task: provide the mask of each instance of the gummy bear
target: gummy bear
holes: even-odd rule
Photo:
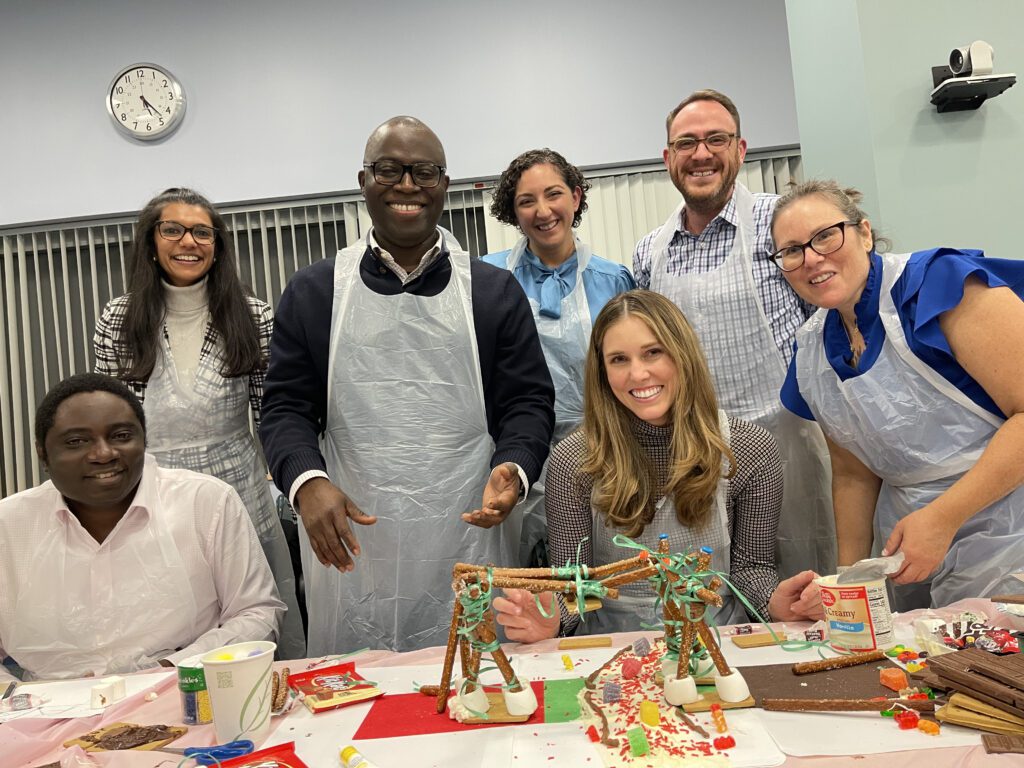
[[[713,740],[713,744],[716,749],[723,750],[734,747],[736,743],[734,738],[730,735],[717,737]]]
[[[920,719],[917,713],[912,710],[903,710],[895,713],[894,718],[901,730],[911,730],[917,728]]]
[[[922,720],[919,721],[917,726],[918,730],[930,735],[939,735],[940,731],[940,727],[939,724],[929,720]]]

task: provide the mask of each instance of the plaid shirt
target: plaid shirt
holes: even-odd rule
[[[121,368],[130,365],[129,356],[121,337],[130,294],[126,294],[110,301],[97,321],[93,342],[95,362],[95,372],[117,377]],[[260,349],[264,360],[269,361],[270,340],[273,326],[273,314],[269,305],[255,297],[247,297],[247,302],[257,324]],[[249,372],[249,400],[255,423],[259,427],[264,378],[266,370],[264,366]],[[211,323],[207,325],[200,353],[200,361],[213,357],[214,368],[220,369],[223,357],[219,334]],[[147,381],[124,381],[142,401],[145,397]],[[167,340],[167,332],[164,326],[163,333]]]
[[[754,193],[755,246],[753,255],[753,278],[776,344],[787,366],[793,354],[793,344],[796,331],[817,308],[800,299],[785,280],[781,271],[769,258],[773,245],[769,224],[778,195]],[[668,247],[667,273],[675,276],[691,273],[705,273],[720,268],[733,248],[738,220],[734,196],[699,236],[689,233],[682,225],[683,214]],[[660,227],[644,237],[636,246],[633,262],[633,273],[638,287],[649,288],[651,283],[652,246]]]

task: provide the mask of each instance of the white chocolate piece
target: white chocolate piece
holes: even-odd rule
[[[690,675],[678,679],[674,674],[665,674],[664,695],[667,702],[673,707],[696,702],[701,698],[697,688],[695,679]]]
[[[749,688],[744,678],[737,670],[730,668],[730,674],[723,676],[716,673],[715,678],[715,686],[720,699],[724,702],[735,703],[743,701],[750,697],[750,693]]]
[[[101,709],[106,707],[113,703],[113,684],[98,683],[90,688],[90,707],[93,709]]]
[[[144,697],[145,701],[150,702],[154,701],[158,698],[158,694],[154,691],[148,691]]]
[[[504,688],[502,692],[507,711],[510,715],[515,716],[532,715],[538,707],[536,696],[531,686],[526,682],[520,691],[514,692]]]
[[[104,678],[101,681],[102,684],[111,686],[111,703],[116,702],[126,698],[126,683],[123,677],[115,675]]]

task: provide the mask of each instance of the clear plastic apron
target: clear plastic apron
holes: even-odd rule
[[[573,290],[561,301],[561,318],[549,318],[541,314],[539,301],[529,299],[543,351],[555,390],[555,410],[556,418],[552,446],[579,427],[583,417],[583,385],[586,356],[592,327],[592,320],[583,280],[583,275],[592,255],[590,246],[576,238],[576,280]],[[525,566],[538,542],[546,540],[547,530],[544,500],[547,467],[546,462],[540,476],[531,486],[527,497],[520,506],[523,511],[522,537],[519,554],[519,564]],[[507,256],[505,268],[514,274],[528,245],[528,238],[522,237]]]
[[[727,511],[728,480],[723,477],[716,493],[713,513],[700,529],[685,527],[678,522],[672,500],[663,496],[657,504],[654,519],[635,540],[656,552],[659,545],[659,534],[668,534],[669,550],[674,553],[687,553],[705,546],[713,548],[712,568],[728,575],[730,571],[730,536]],[[657,627],[664,618],[655,612],[656,595],[647,579],[619,587],[620,595],[616,600],[604,598],[601,610],[586,614],[576,634],[599,634],[642,630],[644,625]],[[616,545],[612,539],[620,531],[606,525],[604,517],[592,508],[592,546],[595,565],[602,565],[633,556],[636,552]],[[719,626],[747,620],[743,607],[724,585],[719,591],[725,600],[722,609],[710,609],[708,614]],[[719,420],[723,438],[729,444],[730,432],[726,414],[720,410]]]
[[[768,430],[776,439],[783,459],[784,493],[776,552],[779,575],[782,579],[808,568],[827,574],[835,571],[835,531],[831,500],[831,464],[820,427],[793,414],[783,407],[779,395],[787,370],[777,346],[753,278],[752,249],[756,241],[753,214],[753,195],[737,182],[734,197],[738,221],[733,248],[721,266],[711,272],[670,275],[667,270],[668,248],[678,225],[685,204],[681,204],[661,228],[652,245],[651,289],[664,294],[680,307],[701,340],[721,406],[730,416],[750,421]]]
[[[188,574],[170,529],[159,517],[133,509],[119,522],[104,545],[94,544],[97,549],[107,548],[101,557],[79,544],[69,547],[69,538],[89,535],[74,520],[65,526],[54,513],[51,528],[41,540],[38,554],[20,586],[9,638],[5,638],[5,648],[37,679],[67,678],[95,674],[131,672],[155,666],[159,658],[169,650],[165,644],[167,637],[194,638],[193,622],[197,609]],[[146,471],[151,473],[156,465],[147,457]]]
[[[161,351],[147,385],[144,406],[147,423],[147,447],[161,467],[186,469],[214,476],[229,484],[236,490],[249,514],[274,577],[280,597],[287,607],[278,632],[278,656],[285,659],[305,658],[305,642],[297,600],[295,578],[289,550],[270,490],[261,454],[249,429],[248,379],[244,376],[228,378],[220,375],[220,354],[206,355],[200,359],[192,388],[180,384],[167,338],[161,338]]]
[[[300,525],[309,620],[309,649],[314,656],[355,650],[366,646],[404,651],[447,643],[453,600],[451,573],[455,562],[506,564],[513,561],[520,537],[516,512],[501,525],[486,529],[466,524],[459,515],[479,507],[494,447],[487,429],[481,373],[473,321],[469,254],[451,250],[452,277],[438,296],[379,295],[364,286],[358,267],[367,247],[362,241],[340,252],[335,265],[326,426],[323,447],[330,478],[365,513],[379,518],[373,526],[353,526],[362,552],[350,574],[320,565],[312,554],[304,528]]]
[[[1003,420],[979,406],[919,358],[909,348],[890,293],[907,263],[908,255],[882,255],[883,275],[879,311],[886,335],[882,348],[871,369],[842,382],[825,355],[822,332],[827,311],[818,311],[798,333],[797,374],[800,390],[814,415],[835,442],[852,453],[883,481],[875,510],[875,550],[881,549],[898,520],[933,501],[975,464]],[[894,585],[895,610],[947,605],[959,599],[1019,590],[1019,583],[1007,575],[1024,564],[1024,488],[1020,488],[979,512],[960,528],[943,562],[930,581],[904,586]]]

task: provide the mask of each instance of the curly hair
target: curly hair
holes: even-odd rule
[[[515,198],[516,188],[523,173],[533,166],[541,164],[550,164],[557,170],[570,190],[578,187],[581,191],[580,203],[574,215],[572,226],[578,227],[587,208],[586,194],[591,185],[586,179],[580,169],[570,163],[559,153],[548,148],[527,151],[516,157],[502,173],[492,193],[490,212],[493,217],[503,223],[518,227],[518,220],[515,209]]]

